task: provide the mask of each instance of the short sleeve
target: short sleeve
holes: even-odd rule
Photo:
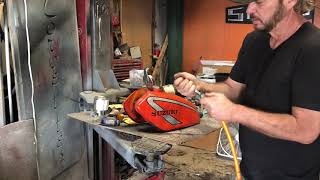
[[[244,40],[238,54],[237,60],[231,71],[230,76],[231,79],[240,83],[245,83],[245,75],[247,71],[246,65],[245,60],[246,62],[245,56],[247,49],[249,45],[252,40],[252,36],[250,36],[254,33],[251,33],[247,35]]]
[[[319,60],[320,54],[320,44],[307,49],[301,50],[301,53],[298,58],[296,62],[295,68],[293,73],[292,84],[292,105],[295,106],[309,109],[317,111],[320,111],[320,58]]]

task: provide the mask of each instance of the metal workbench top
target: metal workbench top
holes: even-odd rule
[[[127,125],[119,126],[104,126],[100,124],[100,120],[96,117],[92,117],[89,112],[81,112],[77,113],[72,113],[67,115],[76,120],[78,120],[94,126],[95,127],[99,127],[103,129],[121,132],[138,136],[155,140],[175,145],[180,144],[186,141],[199,136],[207,134],[221,127],[217,122],[209,118],[201,118],[200,124],[182,129],[168,132],[162,132],[152,126],[148,124]]]
[[[134,156],[142,152],[137,152],[137,148],[133,147],[137,141],[134,137],[139,137],[139,146],[144,143],[148,146],[156,143],[155,147],[165,147],[166,144],[170,144],[170,150],[162,154],[157,154],[163,158],[155,158],[156,161],[151,164],[159,164],[159,160],[164,161],[164,166],[159,167],[166,171],[166,179],[231,179],[233,172],[233,161],[224,159],[217,156],[214,148],[210,149],[203,149],[192,146],[187,148],[188,142],[197,141],[202,137],[207,138],[205,137],[218,131],[215,131],[220,128],[220,125],[215,121],[209,118],[202,118],[200,124],[182,129],[168,132],[161,132],[154,127],[148,124],[127,125],[115,126],[104,126],[100,124],[100,118],[92,117],[89,112],[81,112],[77,113],[68,114],[70,118],[86,123],[91,127],[105,140],[131,165],[136,168],[138,168]],[[143,168],[146,171],[158,169],[160,168],[152,166]],[[125,135],[133,136],[133,138],[123,138]],[[211,142],[210,137],[208,142],[204,142],[208,144],[217,142]],[[141,154],[147,154],[151,152],[147,151]]]

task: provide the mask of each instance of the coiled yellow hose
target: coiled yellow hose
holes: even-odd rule
[[[229,144],[230,144],[231,149],[234,161],[234,166],[237,179],[238,180],[242,180],[242,179],[239,163],[237,157],[237,156],[233,142],[232,138],[229,131],[227,124],[223,121],[222,120],[222,125],[225,132],[227,136]],[[204,94],[199,91],[200,90],[195,90],[196,95],[199,96],[196,98],[200,99],[203,95]],[[202,106],[201,104],[201,108],[202,110]]]
[[[231,136],[227,125],[226,122],[222,121],[222,125],[225,132],[227,136],[231,149],[233,156],[234,162],[234,166],[237,179],[238,180],[242,180],[242,178],[240,170],[239,163],[237,157],[236,151],[234,146],[233,141]]]

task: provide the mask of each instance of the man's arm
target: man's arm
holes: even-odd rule
[[[236,105],[232,118],[236,121],[246,126],[256,130],[262,133],[275,138],[287,140],[294,141],[304,144],[310,144],[316,140],[319,136],[320,132],[320,112],[298,107],[292,107],[292,115],[286,114],[282,114],[268,113],[249,108],[241,105]]]
[[[202,98],[201,102],[208,111],[209,115],[217,120],[221,121],[232,122],[236,122],[269,136],[275,138],[292,141],[298,142],[304,144],[309,144],[315,141],[319,137],[320,131],[320,112],[299,107],[292,107],[292,114],[281,114],[264,112],[241,105],[236,104],[227,99],[223,94],[217,93],[206,94],[206,97]]]
[[[216,92],[223,93],[227,97],[233,101],[237,101],[239,98],[241,93],[245,87],[245,85],[241,83],[239,83],[229,78],[226,81],[218,83],[210,84],[199,80],[194,76],[188,73],[184,72],[180,73],[175,74],[175,78],[174,85],[178,91],[179,92],[183,95],[188,96],[195,96],[194,91],[197,90],[205,92]]]

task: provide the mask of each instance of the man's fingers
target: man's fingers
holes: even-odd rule
[[[221,94],[222,93],[210,92],[209,93],[205,93],[206,98],[207,97],[220,96]]]
[[[194,96],[195,86],[194,85],[191,85],[191,87],[187,89],[186,87],[185,90],[185,95],[189,97],[190,97]]]
[[[179,72],[181,73],[176,73],[174,76],[175,80],[176,79],[180,77],[185,78],[183,79],[195,80],[196,79],[195,76],[189,73],[185,72]]]
[[[185,78],[185,73],[183,72],[178,72],[180,73],[176,73],[174,76],[174,80],[175,79],[182,77]]]
[[[194,94],[195,90],[196,90],[196,86],[194,85],[192,85],[189,91],[190,94]]]
[[[184,79],[180,84],[180,87],[184,89],[187,84],[188,84],[189,80],[188,79]]]
[[[174,85],[181,94],[187,96],[194,96],[195,93],[194,92],[197,87],[197,80],[195,76],[189,73],[185,72],[179,72],[174,75],[175,82],[174,80]]]
[[[192,87],[193,83],[194,82],[190,81],[186,84],[185,88],[188,92],[191,87]]]
[[[175,79],[174,83],[174,87],[175,85],[176,87],[180,85],[180,83],[185,79],[181,77],[180,77],[176,79]]]

